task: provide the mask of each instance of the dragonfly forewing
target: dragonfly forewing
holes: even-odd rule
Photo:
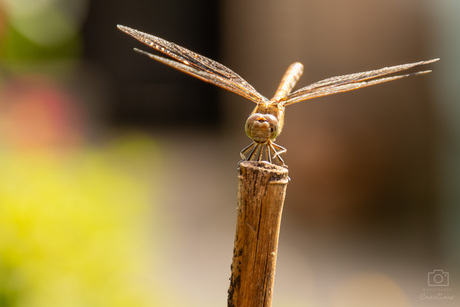
[[[225,89],[240,95],[256,103],[268,100],[254,89],[250,84],[237,74],[225,66],[215,61],[176,44],[157,37],[122,25],[116,26],[122,31],[143,43],[170,57],[186,66],[192,67],[197,71],[205,72],[208,74],[195,74],[201,79],[219,86],[226,84]],[[184,70],[160,60],[163,63],[185,72],[192,74],[191,71]],[[159,59],[151,56],[147,53],[143,53],[148,55],[159,62]],[[212,82],[214,77],[220,81]]]
[[[135,48],[135,51],[145,55],[157,61],[181,71],[185,73],[195,77],[201,80],[215,85],[240,95],[250,100],[257,99],[249,93],[236,86],[235,83],[229,82],[225,79],[220,76],[207,72],[208,71],[199,70],[192,66],[185,65],[180,62],[176,61],[153,54],[147,52],[139,49]]]
[[[285,104],[285,105],[289,105],[303,101],[311,99],[349,91],[371,86],[404,78],[417,75],[424,74],[431,72],[431,69],[426,71],[422,71],[409,74],[394,76],[390,77],[386,77],[378,79],[359,82],[353,82],[337,85],[322,87],[315,89],[311,91],[300,91],[296,92],[289,96]]]
[[[439,58],[394,66],[374,70],[334,77],[319,81],[304,87],[288,95],[285,105],[289,105],[306,100],[324,96],[353,90],[369,86],[387,82],[411,76],[428,73],[429,70],[391,77],[379,78],[378,77],[410,69],[417,66],[429,64],[438,61]]]

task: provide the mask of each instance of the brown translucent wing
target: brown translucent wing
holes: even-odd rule
[[[396,80],[407,77],[431,72],[430,70],[395,76],[379,78],[379,77],[393,73],[402,71],[421,65],[429,64],[438,61],[439,58],[431,60],[393,66],[370,71],[351,74],[329,78],[312,84],[302,88],[290,94],[286,99],[284,105],[289,105],[306,100],[329,95],[353,90],[378,84]]]
[[[160,38],[122,25],[117,25],[118,29],[131,36],[143,43],[170,57],[175,60],[169,59],[143,51],[135,50],[165,64],[205,81],[223,88],[242,96],[256,103],[268,100],[259,93],[246,81],[237,74],[225,66],[217,62],[178,45]]]

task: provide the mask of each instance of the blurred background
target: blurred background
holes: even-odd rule
[[[288,108],[283,134],[276,140],[289,151],[284,157],[292,178],[288,188],[281,231],[273,306],[459,306],[460,299],[460,110],[458,81],[460,77],[459,2],[455,0],[320,1],[282,0],[160,1],[0,0],[0,306],[226,306],[236,217],[237,171],[240,150],[250,143],[242,127],[254,105],[249,101],[162,65],[132,51],[133,47],[149,49],[115,28],[121,24],[165,38],[218,61],[236,71],[266,97],[272,96],[287,65],[298,60],[306,66],[300,87],[328,77],[440,57],[441,61],[425,68],[434,70],[431,74],[300,103]]]

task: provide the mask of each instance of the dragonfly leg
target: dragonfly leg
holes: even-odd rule
[[[261,161],[262,157],[263,149],[263,145],[259,143],[256,143],[254,150],[252,153],[252,154],[249,158],[248,156],[248,161]]]
[[[272,159],[272,151],[270,146],[266,146],[267,148],[267,150],[268,162],[273,164]]]
[[[260,144],[260,152],[258,156],[258,160],[256,161],[266,161],[270,163],[272,163],[272,161],[270,149],[268,145],[268,142]]]
[[[279,145],[272,142],[271,141],[270,146],[274,151],[276,153],[275,157],[276,157],[282,154],[287,152],[287,149]]]
[[[287,150],[287,149],[279,145],[272,142],[269,142],[268,147],[269,145],[270,150],[274,155],[270,158],[272,158],[274,162],[270,162],[277,165],[285,166],[284,161],[281,157],[280,155],[288,151]]]
[[[243,159],[238,162],[238,166],[241,162],[246,161],[260,161],[261,155],[261,147],[262,147],[260,143],[252,142],[251,144],[246,147],[240,152],[240,157]]]
[[[262,143],[253,142],[242,150],[240,153],[242,159],[239,163],[243,161],[265,161],[276,165],[285,166],[284,160],[279,156],[287,151],[284,147],[278,145],[270,141]]]
[[[242,161],[246,161],[250,160],[250,158],[254,153],[257,144],[254,142],[251,143],[251,144],[246,147],[240,152],[240,156],[242,159]]]

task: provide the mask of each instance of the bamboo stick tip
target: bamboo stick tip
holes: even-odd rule
[[[268,182],[272,184],[276,183],[283,184],[287,184],[290,180],[288,174],[289,172],[287,168],[269,163],[264,161],[242,161],[239,165],[239,176],[241,179],[255,176],[260,175],[263,177],[267,178]]]

